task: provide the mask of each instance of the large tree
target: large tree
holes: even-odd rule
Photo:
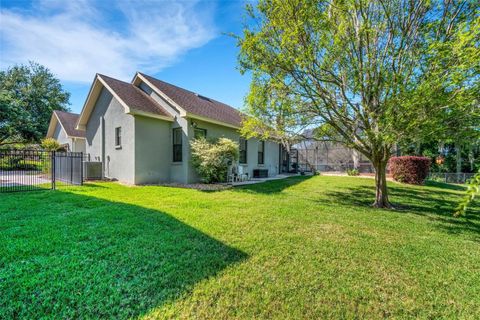
[[[315,1],[311,0],[260,0],[256,6],[247,5],[249,17],[242,36],[238,38],[240,50],[239,61],[242,72],[250,71],[253,76],[248,101],[264,101],[264,105],[249,104],[249,111],[272,108],[276,104],[270,100],[268,88],[276,88],[275,97],[292,98],[288,111],[307,123],[321,123],[329,130],[323,130],[326,134],[365,155],[375,167],[376,198],[374,203],[375,207],[389,207],[386,179],[386,166],[397,141],[420,134],[424,126],[436,127],[444,108],[456,109],[458,104],[438,100],[434,103],[430,103],[437,92],[447,92],[455,89],[447,87],[452,76],[461,77],[464,84],[478,81],[478,73],[473,66],[478,64],[475,53],[463,58],[463,52],[474,52],[478,50],[479,4],[475,1],[340,0]],[[254,120],[256,112],[250,112]],[[253,121],[250,117],[245,124]],[[463,65],[469,58],[468,65]]]
[[[32,62],[27,65],[19,65],[0,71],[0,146],[9,144],[39,142],[45,136],[53,110],[59,110],[68,111],[69,97],[69,93],[64,91],[58,79],[45,67]]]

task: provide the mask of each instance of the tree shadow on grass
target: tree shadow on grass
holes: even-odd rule
[[[473,234],[478,241],[480,241],[480,211],[478,207],[470,209],[469,213],[466,217],[454,218],[453,214],[459,202],[462,198],[462,194],[450,190],[465,190],[460,186],[453,186],[449,184],[440,183],[426,184],[431,188],[410,188],[397,184],[389,185],[389,198],[395,208],[394,212],[403,212],[410,213],[427,217],[432,220],[441,223],[437,226],[446,232],[455,234],[466,233]],[[361,186],[359,187],[347,188],[340,191],[330,192],[326,195],[332,203],[338,203],[349,206],[361,206],[366,207],[372,205],[375,194],[375,190],[373,186]]]
[[[301,183],[313,177],[311,176],[294,176],[283,179],[271,180],[256,184],[253,184],[234,187],[235,191],[250,193],[254,193],[271,194],[280,193],[286,189]]]
[[[438,188],[447,190],[464,191],[466,190],[466,187],[464,185],[452,184],[440,182],[429,180],[428,180],[425,182],[425,186],[437,187]]]
[[[12,204],[29,199],[27,194],[3,195],[0,204],[0,238],[4,239],[0,247],[0,318],[108,318],[123,319],[144,315],[154,308],[188,293],[196,283],[216,275],[228,266],[245,260],[247,255],[177,220],[166,213],[129,204],[114,202],[72,193],[58,191],[45,192],[43,202],[36,193],[35,205],[19,204],[12,210]]]

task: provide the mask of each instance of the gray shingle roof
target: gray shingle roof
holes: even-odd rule
[[[79,114],[72,113],[56,110],[54,112],[56,115],[62,126],[66,132],[67,135],[73,137],[79,137],[84,138],[85,136],[85,131],[81,130],[77,130],[76,127],[79,118]]]
[[[187,90],[165,82],[144,74],[140,73],[146,79],[159,90],[165,94],[188,113],[240,127],[242,120],[242,114],[236,109],[228,105],[210,98],[205,97]]]
[[[105,82],[118,96],[125,104],[134,111],[136,110],[139,111],[161,115],[162,116],[171,117],[171,115],[164,109],[152,98],[140,89],[132,84],[125,82],[103,75],[99,74],[98,76],[102,78]]]

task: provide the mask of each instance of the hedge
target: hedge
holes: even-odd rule
[[[423,184],[428,175],[431,163],[431,159],[426,157],[408,156],[402,156],[398,157],[392,157],[389,161],[389,170],[392,175],[394,180],[405,183],[414,184]]]

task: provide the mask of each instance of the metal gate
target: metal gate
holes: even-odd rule
[[[50,189],[54,189],[65,186],[74,185],[82,185],[83,181],[83,154],[80,152],[63,152],[32,150],[0,150],[0,192],[32,191]]]

